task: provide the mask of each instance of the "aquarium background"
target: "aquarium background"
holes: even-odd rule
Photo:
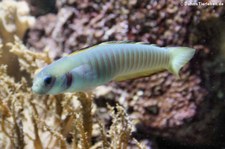
[[[0,148],[34,148],[38,149],[49,148],[79,148],[83,149],[90,148],[116,148],[179,149],[225,149],[225,143],[225,6],[225,1],[202,1],[126,0],[26,0],[22,1],[4,0],[0,2],[0,41],[1,45],[0,76]],[[195,48],[197,52],[191,62],[184,67],[180,73],[180,79],[167,72],[158,73],[149,77],[121,82],[111,82],[88,93],[73,93],[51,96],[42,96],[33,94],[30,88],[34,74],[46,65],[57,59],[80,49],[100,43],[106,41],[132,41],[152,43],[161,46],[185,46]]]

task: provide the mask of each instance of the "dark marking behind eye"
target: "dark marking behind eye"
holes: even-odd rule
[[[69,72],[67,73],[66,74],[66,86],[68,89],[71,85],[73,81],[73,77],[71,73]]]

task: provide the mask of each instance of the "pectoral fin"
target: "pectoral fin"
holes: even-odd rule
[[[97,76],[96,73],[93,69],[91,69],[90,65],[86,64],[79,66],[72,70],[72,72],[75,72],[77,76],[78,76],[82,79],[87,80],[93,81],[92,80],[96,79]]]

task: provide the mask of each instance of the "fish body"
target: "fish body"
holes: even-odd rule
[[[152,74],[163,70],[167,70],[173,73],[178,76],[179,70],[194,56],[195,50],[191,48],[183,47],[159,47],[154,45],[139,43],[114,42],[112,43],[103,43],[85,50],[71,54],[60,59],[47,66],[40,72],[36,76],[33,82],[32,90],[37,93],[42,94],[57,94],[66,92],[85,91],[89,90],[113,80],[116,81],[120,81],[142,77],[148,76]]]

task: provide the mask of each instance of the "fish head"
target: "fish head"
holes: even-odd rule
[[[51,74],[48,74],[41,72],[38,74],[37,74],[33,81],[32,90],[34,93],[39,94],[48,94],[49,91],[53,89],[55,84],[57,80],[57,76],[56,78],[55,76]]]

